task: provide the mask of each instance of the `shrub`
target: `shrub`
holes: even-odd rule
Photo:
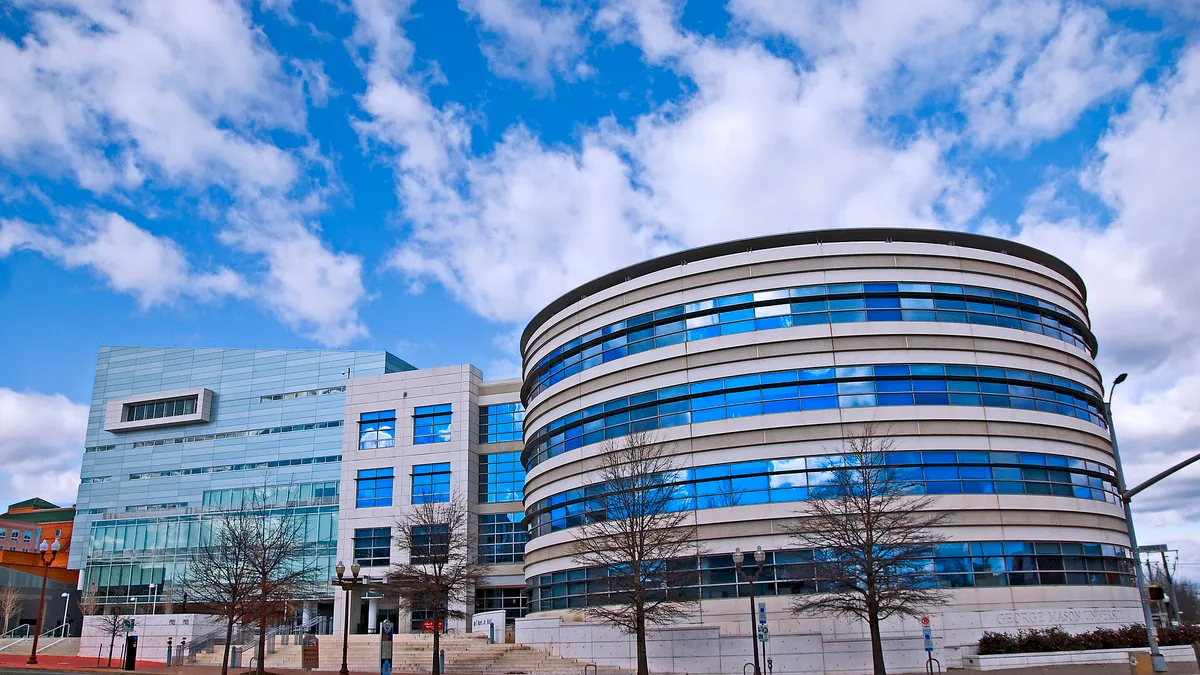
[[[1011,634],[989,631],[985,631],[980,639],[979,648],[979,654],[983,655],[992,654],[1008,654],[1019,653],[1017,638]]]
[[[1103,649],[1147,648],[1145,628],[1143,624],[1131,624],[1118,628],[1099,628],[1089,632],[1071,634],[1059,627],[1021,630],[1016,634],[985,631],[979,642],[979,654],[984,655]],[[1158,628],[1159,642],[1161,646],[1188,645],[1200,641],[1200,626],[1187,625]]]

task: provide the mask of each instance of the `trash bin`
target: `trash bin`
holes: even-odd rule
[[[137,635],[127,635],[125,645],[125,654],[123,668],[127,671],[135,671],[138,637]]]
[[[1128,652],[1129,669],[1130,675],[1154,675],[1153,665],[1150,652],[1131,652]]]

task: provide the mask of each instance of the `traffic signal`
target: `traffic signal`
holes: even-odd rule
[[[1149,601],[1162,601],[1166,598],[1164,592],[1161,586],[1157,585],[1151,585],[1147,587]]]

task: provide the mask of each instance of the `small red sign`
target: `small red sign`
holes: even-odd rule
[[[930,626],[930,618],[927,616],[922,616],[921,619],[921,626],[926,627]]]
[[[422,623],[422,630],[426,632],[434,632],[434,621],[430,620],[424,620]],[[444,627],[444,622],[438,622],[437,627],[437,631],[442,631]]]

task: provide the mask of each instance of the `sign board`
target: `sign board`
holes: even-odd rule
[[[922,616],[920,620],[921,624],[923,628],[928,628],[931,624],[931,619],[927,616]]]
[[[476,613],[471,616],[470,627],[470,633],[480,633],[487,636],[494,642],[498,641],[503,642],[505,634],[506,614],[504,610],[497,610],[486,612]]]
[[[1167,545],[1157,544],[1159,545],[1142,545],[1138,547],[1138,551],[1142,553],[1159,552],[1166,552],[1169,550]]]
[[[764,623],[759,623],[757,631],[757,638],[759,642],[764,643],[769,642],[769,631],[767,625]]]
[[[761,625],[765,625],[767,621],[766,614],[765,603],[759,603],[758,608],[758,623]]]
[[[427,632],[434,632],[434,620],[424,620],[422,623],[422,631]],[[437,622],[437,630],[440,631],[444,630],[444,622]]]
[[[380,644],[381,670],[380,668],[381,675],[391,675],[392,670],[393,640],[394,624],[389,620],[384,620],[380,625],[380,630],[381,640]]]
[[[301,643],[302,650],[301,657],[301,668],[308,670],[314,670],[320,668],[319,649],[319,642],[315,635],[308,634],[303,637]]]
[[[924,636],[924,650],[931,653],[933,650],[933,642],[932,638],[930,634],[926,633]]]
[[[135,628],[135,619],[122,619],[122,628],[123,632],[128,633],[132,632]]]
[[[933,641],[931,631],[931,622],[929,616],[921,616],[921,622],[923,635],[924,649],[927,652],[932,653],[933,649]]]

